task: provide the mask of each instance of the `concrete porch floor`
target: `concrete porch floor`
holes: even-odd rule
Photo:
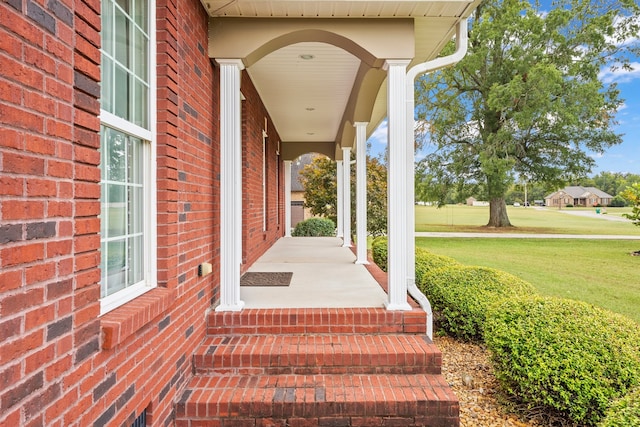
[[[245,308],[338,308],[383,307],[388,296],[363,265],[353,264],[356,258],[350,248],[342,247],[342,239],[333,237],[292,237],[280,239],[253,265],[249,268],[248,272],[293,272],[290,286],[241,286],[240,297],[245,303]]]

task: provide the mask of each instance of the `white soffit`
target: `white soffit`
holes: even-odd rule
[[[468,6],[471,2],[467,0],[404,1],[373,1],[367,0],[345,1],[326,0],[322,1],[300,0],[201,0],[211,17],[360,17],[458,17],[464,14]]]
[[[282,141],[301,142],[322,141],[326,142],[335,141],[360,63],[358,59],[344,50],[328,44],[322,43],[305,42],[294,44],[278,50],[264,57],[247,70],[268,111],[277,127]],[[311,59],[302,59],[306,55],[312,55]]]

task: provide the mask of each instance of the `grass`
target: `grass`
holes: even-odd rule
[[[492,267],[508,272],[532,283],[540,294],[581,300],[625,315],[640,323],[640,257],[628,255],[633,251],[640,250],[640,236],[639,241],[605,240],[544,239],[416,238],[416,245],[438,254],[450,256],[464,264]],[[582,218],[566,215],[575,221]]]
[[[598,234],[621,235],[640,235],[640,228],[629,222],[612,221],[596,218],[586,218],[567,214],[552,208],[541,210],[533,208],[509,207],[507,209],[510,220],[514,227],[502,230],[489,229],[485,226],[489,218],[489,207],[474,207],[458,205],[447,205],[441,208],[422,206],[416,206],[416,231],[446,232],[508,232],[550,234]],[[626,212],[631,212],[630,208],[607,208],[607,215],[620,216]],[[563,210],[584,210],[577,208],[566,208]],[[593,209],[585,209],[593,212]]]

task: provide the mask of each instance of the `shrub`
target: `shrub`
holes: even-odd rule
[[[498,299],[532,294],[534,290],[533,286],[527,282],[511,274],[490,268],[471,266],[453,266],[446,268],[436,269],[424,275],[422,290],[430,301],[434,310],[437,314],[439,326],[451,335],[468,340],[481,338],[488,306]]]
[[[640,427],[640,387],[638,387],[621,398],[613,402],[606,412],[605,417],[599,425],[599,427]]]
[[[437,269],[454,266],[458,266],[462,265],[454,259],[446,256],[434,254],[423,248],[416,248],[415,259],[415,276],[417,286],[422,289],[425,285],[425,275]]]
[[[387,272],[387,237],[382,236],[374,239],[371,245],[372,256],[374,263],[380,267],[383,271]]]
[[[530,407],[542,407],[551,412],[556,411],[575,422],[594,426],[601,418],[612,400],[622,396],[640,382],[640,331],[637,323],[623,316],[580,302],[558,298],[542,297],[522,297],[502,301],[490,307],[484,329],[484,338],[491,355],[496,377],[506,392]]]
[[[623,207],[627,206],[627,200],[619,194],[613,198],[609,204],[610,207]]]
[[[335,236],[335,226],[334,222],[326,218],[310,218],[300,222],[296,226],[292,234],[292,235],[297,237],[304,236]]]

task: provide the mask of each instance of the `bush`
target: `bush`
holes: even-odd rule
[[[577,423],[595,425],[601,418],[612,400],[621,397],[640,382],[640,329],[637,323],[623,316],[577,301],[546,297],[522,297],[502,301],[491,306],[487,315],[484,332],[485,343],[490,351],[496,377],[506,392],[530,407],[541,407],[550,412],[555,411]]]
[[[613,198],[609,204],[610,207],[623,207],[627,206],[627,200],[619,194]]]
[[[446,268],[436,269],[424,275],[423,280],[424,284],[421,289],[430,301],[434,311],[438,316],[439,326],[453,336],[468,340],[481,339],[488,306],[499,299],[533,294],[534,290],[533,286],[527,282],[511,274],[490,268],[471,266],[454,266]]]
[[[292,234],[294,237],[309,236],[335,236],[335,226],[334,222],[326,218],[309,218],[309,219],[299,222],[296,226]]]
[[[574,206],[575,205],[568,203],[570,204],[566,204],[565,207],[568,208],[573,208]]]
[[[605,413],[605,417],[599,425],[599,427],[640,427],[640,386],[623,397],[613,402],[613,403]]]
[[[372,253],[372,257],[375,264],[379,266],[383,271],[387,272],[387,237],[382,236],[374,239],[371,246]]]
[[[454,259],[446,256],[434,254],[422,248],[416,248],[415,259],[415,274],[416,284],[419,288],[423,289],[425,285],[425,276],[435,270],[448,267],[457,266],[462,265]]]

